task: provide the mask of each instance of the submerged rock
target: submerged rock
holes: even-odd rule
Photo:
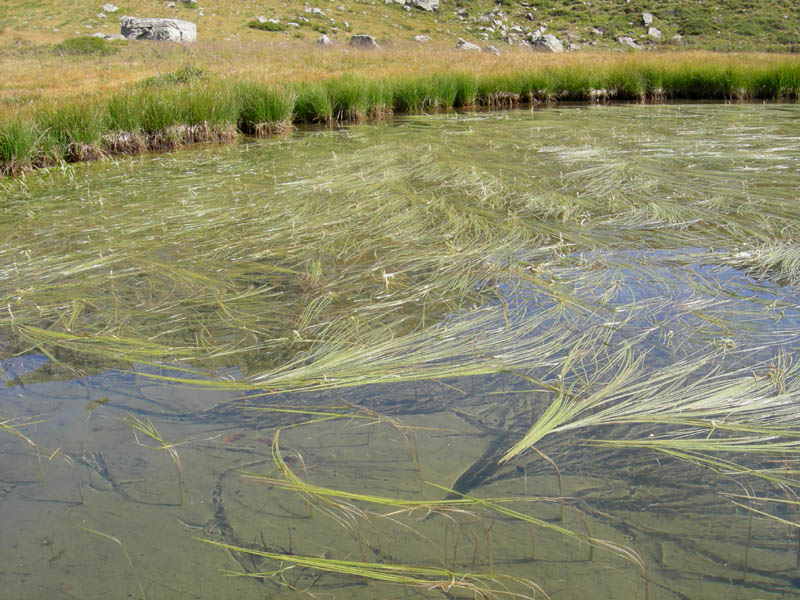
[[[381,48],[376,41],[371,35],[363,34],[357,34],[352,36],[349,42],[349,45],[356,47],[367,49],[376,49]]]
[[[165,41],[191,42],[196,40],[196,24],[176,19],[154,18],[137,18],[124,15],[121,19],[121,35],[128,39],[145,39]]]

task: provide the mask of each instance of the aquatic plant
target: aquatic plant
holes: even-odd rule
[[[180,507],[184,504],[184,486],[182,468],[181,462],[176,449],[176,445],[166,442],[155,426],[149,418],[141,419],[131,415],[127,415],[124,420],[132,429],[137,445],[147,448],[165,451],[168,453],[175,467],[177,475],[178,489],[177,502]],[[159,444],[157,447],[148,446],[139,440],[138,433],[146,436]]]

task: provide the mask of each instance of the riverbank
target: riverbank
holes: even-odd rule
[[[596,54],[532,61],[530,51],[506,62],[504,69],[486,59],[467,64],[459,72],[446,71],[442,63],[438,69],[419,70],[433,74],[420,76],[384,65],[368,74],[369,60],[327,79],[307,80],[295,74],[284,79],[223,76],[196,66],[184,67],[170,73],[149,77],[103,93],[56,97],[51,101],[6,108],[0,116],[0,174],[12,175],[61,163],[91,160],[108,156],[172,149],[196,142],[230,139],[243,134],[265,135],[287,131],[293,124],[351,122],[397,114],[478,107],[511,108],[527,103],[692,100],[696,101],[775,100],[794,101],[800,97],[800,58],[789,55],[686,53],[643,55]],[[359,61],[364,53],[352,53]]]

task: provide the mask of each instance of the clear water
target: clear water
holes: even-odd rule
[[[792,500],[791,488],[703,467],[657,452],[587,445],[594,438],[633,439],[670,430],[663,425],[625,424],[564,431],[542,439],[537,448],[502,466],[487,468],[463,490],[480,498],[514,498],[513,508],[541,521],[539,525],[475,507],[443,516],[351,501],[334,507],[243,472],[280,479],[272,454],[277,430],[281,455],[295,474],[314,485],[361,494],[417,500],[442,498],[463,474],[517,441],[552,401],[554,395],[509,372],[262,395],[270,387],[241,391],[172,383],[152,377],[179,373],[158,365],[115,366],[75,351],[58,357],[86,375],[68,375],[33,346],[20,343],[4,320],[0,414],[40,447],[39,460],[30,444],[0,430],[0,580],[7,598],[354,598],[471,597],[469,591],[390,586],[224,550],[199,538],[281,554],[422,566],[527,578],[554,599],[610,598],[795,598],[800,591],[796,504],[756,505],[783,521],[748,512],[734,496],[748,493]],[[561,108],[540,111],[411,117],[334,131],[297,132],[293,136],[75,167],[6,184],[3,211],[21,236],[47,236],[49,251],[36,259],[57,263],[59,256],[83,252],[80,240],[102,235],[107,256],[134,250],[159,230],[130,224],[159,222],[164,238],[155,248],[164,262],[196,260],[213,269],[216,249],[203,245],[211,215],[225,212],[231,239],[245,229],[236,210],[282,196],[316,194],[335,202],[353,202],[368,195],[451,196],[482,194],[488,206],[498,196],[526,197],[545,245],[564,244],[548,257],[547,277],[582,301],[607,311],[550,313],[540,327],[586,328],[606,325],[609,347],[630,341],[633,352],[648,351],[643,372],[658,373],[708,347],[721,351],[712,366],[725,372],[752,367],[757,378],[771,361],[795,354],[800,311],[791,272],[765,269],[748,259],[754,244],[793,241],[800,175],[798,106],[689,106]],[[557,303],[542,281],[520,279],[497,284],[508,311],[532,320]],[[46,312],[46,281],[20,275],[24,245],[9,237],[3,249],[4,298],[28,287]],[[255,355],[202,363],[214,377],[239,381],[274,368]],[[180,456],[180,474],[166,449],[134,431],[126,418],[149,419]],[[158,336],[170,323],[125,305],[140,329]],[[565,355],[556,353],[551,364],[514,368],[552,382]],[[541,262],[542,247],[518,247],[496,260]],[[350,415],[339,420],[262,409],[292,408]],[[770,455],[766,465],[790,476],[795,457],[790,448],[779,463]],[[170,236],[178,230],[196,237],[192,249],[175,247]],[[101,291],[114,280],[87,268],[86,276]],[[641,210],[623,223],[613,217],[623,207]],[[595,547],[548,524],[603,542]],[[258,577],[231,577],[226,572],[271,574]],[[794,378],[785,380],[792,405]],[[486,321],[485,338],[499,331]],[[764,468],[758,456],[745,463]],[[643,566],[625,558],[630,550]]]

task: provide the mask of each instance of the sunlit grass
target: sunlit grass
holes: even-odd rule
[[[754,66],[749,58],[721,60],[687,53],[668,61],[661,57],[643,59],[596,57],[594,62],[585,57],[569,62],[548,60],[537,66],[508,63],[502,68],[485,72],[477,65],[450,73],[441,67],[422,74],[384,75],[355,69],[324,79],[304,80],[289,76],[282,80],[236,79],[227,71],[223,77],[186,76],[211,70],[182,66],[172,74],[146,78],[137,90],[119,89],[108,100],[95,94],[65,101],[32,106],[24,127],[15,126],[20,108],[0,119],[0,172],[17,173],[50,162],[34,160],[34,156],[48,155],[49,139],[59,148],[54,160],[78,161],[102,157],[106,153],[129,153],[147,148],[168,149],[195,142],[231,138],[238,132],[266,134],[285,131],[290,122],[307,123],[358,122],[367,117],[471,107],[476,104],[497,108],[514,106],[528,102],[634,100],[796,100],[800,95],[800,63],[790,58],[766,60]],[[140,129],[150,139],[140,142]]]

